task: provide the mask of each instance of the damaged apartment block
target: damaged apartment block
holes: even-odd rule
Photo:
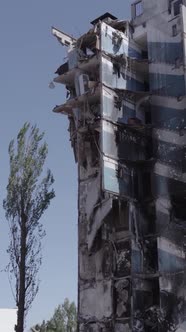
[[[185,0],[139,0],[132,4],[132,20],[120,20],[108,13],[91,22],[92,26],[89,31],[77,39],[52,27],[52,33],[62,45],[67,47],[67,61],[58,68],[53,82],[65,84],[67,92],[66,102],[55,107],[53,112],[68,115],[70,139],[78,167],[78,208],[79,212],[78,229],[78,332],[186,332],[186,142],[186,6]]]

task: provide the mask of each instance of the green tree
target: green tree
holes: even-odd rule
[[[50,188],[54,181],[53,176],[50,170],[47,171],[44,177],[42,175],[45,162],[48,152],[47,144],[43,141],[44,133],[40,133],[39,129],[35,126],[32,126],[26,122],[19,132],[17,138],[17,145],[13,139],[9,146],[10,171],[7,188],[7,196],[3,203],[7,219],[9,223],[10,231],[10,241],[8,251],[10,260],[9,263],[9,269],[12,288],[18,310],[17,319],[16,332],[23,332],[26,315],[38,291],[39,285],[39,281],[37,275],[42,261],[41,250],[41,241],[45,234],[40,219],[42,215],[49,205],[51,200],[55,195],[54,190]]]
[[[56,308],[52,317],[48,322],[44,322],[40,325],[37,324],[34,328],[31,329],[31,331],[46,332],[54,332],[52,331],[59,332],[76,332],[77,330],[77,314],[76,307],[74,302],[70,303],[69,299],[65,299],[63,304],[60,305]]]

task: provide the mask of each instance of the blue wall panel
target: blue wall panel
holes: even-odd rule
[[[179,59],[180,59],[180,63],[183,63],[183,43],[181,42],[172,43],[160,42],[149,42],[148,45],[148,57],[150,62],[153,63],[160,63],[171,64],[175,65],[176,61]]]
[[[142,255],[140,251],[141,250],[132,250],[132,272],[135,273],[143,273],[143,268]]]
[[[185,82],[184,75],[167,75],[159,73],[150,73],[149,77],[150,79],[150,91],[154,94],[165,96],[170,96],[175,97],[184,96],[185,94]]]
[[[159,106],[153,105],[151,106],[152,118],[152,124],[156,126],[158,128],[165,128],[173,130],[178,130],[186,128],[186,110],[184,109],[181,110],[177,109],[170,108],[163,106]]]
[[[154,151],[154,158],[155,158],[161,162],[171,166],[172,167],[179,170],[181,172],[185,173],[186,171],[186,147],[183,147],[178,145],[165,142],[158,140],[154,140],[154,145],[153,143]]]
[[[159,270],[161,272],[167,272],[178,271],[183,270],[186,266],[185,267],[185,262],[184,258],[181,258],[177,257],[174,255],[160,249],[158,251]]]
[[[152,181],[152,186],[153,196],[156,197],[165,196],[170,197],[170,195],[175,195],[179,196],[185,193],[186,193],[186,183],[178,180],[176,175],[175,173],[175,178],[171,178],[156,174],[153,174]],[[174,170],[172,173],[173,177],[174,175]]]
[[[136,78],[130,77],[128,72],[122,66],[119,73],[115,71],[113,63],[104,59],[102,61],[102,81],[105,85],[114,89],[124,89],[132,91],[145,91],[145,89],[144,82],[141,82],[139,78],[136,75]]]

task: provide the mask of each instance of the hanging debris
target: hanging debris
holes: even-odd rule
[[[185,91],[186,15],[185,1],[171,0],[166,2],[162,0],[137,0],[132,5],[132,21],[119,20],[108,12],[90,23],[94,26],[86,33],[77,39],[54,28],[52,32],[62,45],[67,47],[67,61],[57,69],[54,82],[65,84],[67,91],[67,99],[64,104],[55,107],[54,112],[68,115],[70,139],[78,167],[78,254],[79,258],[78,291],[78,332],[179,332],[186,331],[186,207],[186,95]]]

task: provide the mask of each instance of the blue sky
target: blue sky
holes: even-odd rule
[[[53,90],[48,88],[49,82],[53,79],[55,70],[64,62],[66,51],[51,34],[51,26],[55,26],[76,37],[84,33],[90,26],[89,22],[107,11],[122,19],[130,17],[130,0],[100,1],[70,0],[66,1],[60,0],[16,0],[1,0],[0,23],[1,56],[0,71],[0,131],[1,135],[0,146],[0,207],[0,270],[4,268],[8,261],[6,250],[8,243],[8,229],[2,206],[2,201],[6,194],[6,188],[9,171],[8,156],[7,152],[9,141],[16,136],[18,131],[25,121],[38,125],[40,129],[46,132],[45,137],[48,143],[49,149],[47,165],[54,173],[56,197],[42,219],[47,233],[43,243],[43,263],[39,275],[41,281],[39,293],[33,304],[27,319],[27,327],[50,317],[55,307],[67,297],[71,300],[76,301],[77,293],[77,171],[69,141],[67,119],[63,116],[52,113],[53,106],[60,104],[65,100],[65,88],[60,84]],[[6,273],[0,273],[0,307],[16,307],[11,293]]]

